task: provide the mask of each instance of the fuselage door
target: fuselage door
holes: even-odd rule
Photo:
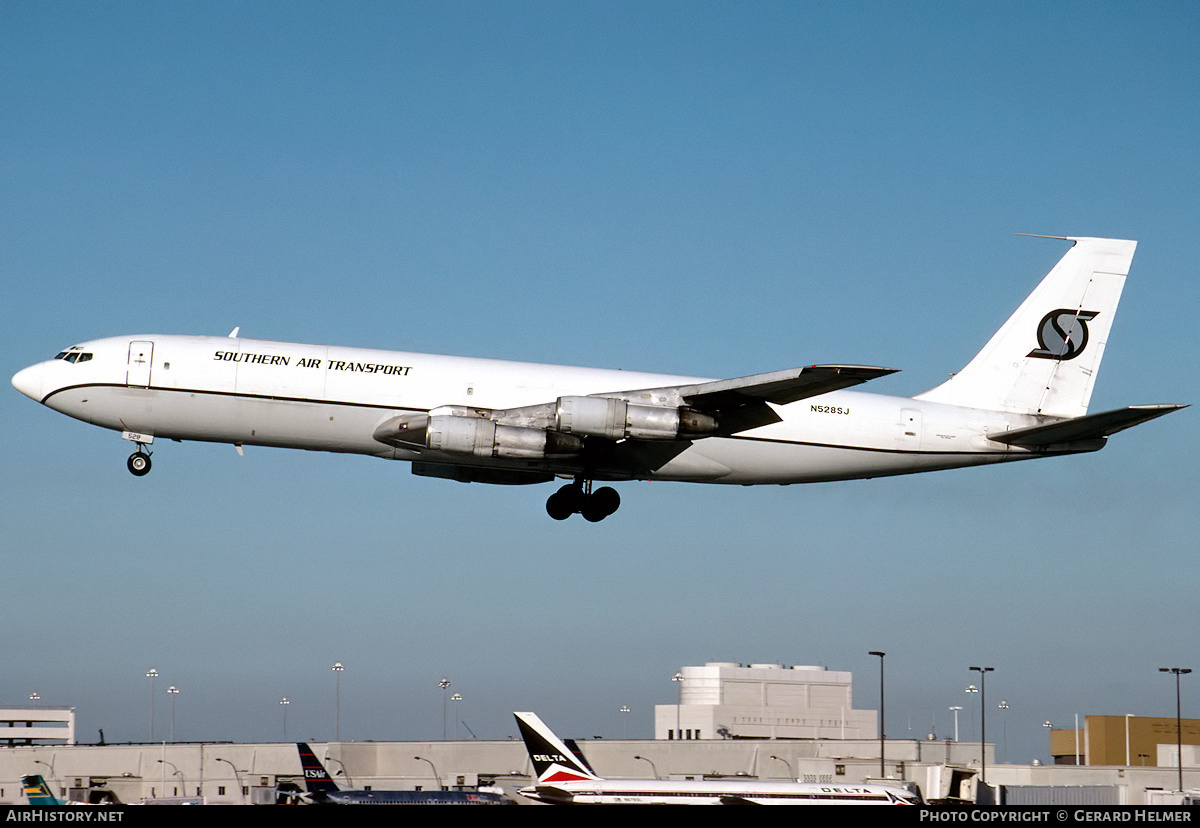
[[[922,413],[919,409],[905,408],[901,413],[900,433],[898,440],[898,444],[901,449],[915,451],[920,449],[922,440],[922,432],[923,422]]]
[[[147,341],[131,341],[129,346],[127,372],[127,385],[131,387],[149,387],[151,383],[151,372],[153,353],[153,342]]]

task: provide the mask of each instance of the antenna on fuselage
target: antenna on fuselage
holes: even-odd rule
[[[228,335],[229,338],[237,338],[240,330],[240,326],[236,326]]]

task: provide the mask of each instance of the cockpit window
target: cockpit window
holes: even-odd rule
[[[94,354],[80,351],[80,346],[75,346],[65,351],[61,352],[54,357],[56,359],[61,359],[71,363],[90,361]]]

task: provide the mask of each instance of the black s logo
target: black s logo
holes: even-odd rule
[[[1088,342],[1088,322],[1100,314],[1099,312],[1064,309],[1057,309],[1045,315],[1039,324],[1037,334],[1039,347],[1026,356],[1031,357],[1058,360],[1070,360],[1084,351]]]

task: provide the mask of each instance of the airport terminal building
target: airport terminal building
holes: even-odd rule
[[[723,662],[683,668],[677,676],[681,703],[656,707],[654,740],[579,740],[581,750],[599,775],[610,778],[785,780],[841,785],[881,779],[877,712],[851,708],[851,674],[812,666],[744,665]],[[1179,760],[1174,719],[1090,716],[1079,731],[1056,731],[1050,738],[1055,765],[996,764],[993,745],[951,740],[887,739],[883,778],[916,783],[926,798],[1003,804],[1164,805],[1180,803],[1188,790],[1200,797],[1200,720],[1183,720],[1183,792],[1178,792]],[[187,799],[208,804],[271,804],[296,801],[287,794],[304,790],[304,777],[296,743],[180,743],[83,746],[75,743],[73,709],[22,706],[0,710],[0,804],[25,804],[20,778],[33,773],[43,776],[57,795],[80,802],[114,798],[123,803]],[[310,746],[342,788],[385,790],[470,790],[482,785],[497,787],[517,800],[516,790],[534,781],[530,758],[520,741],[439,741],[431,742],[332,742]]]

